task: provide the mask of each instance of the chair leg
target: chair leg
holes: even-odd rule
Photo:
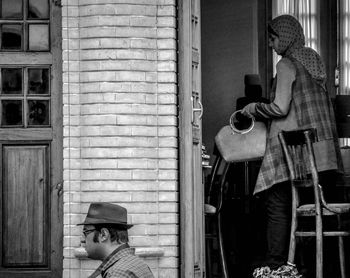
[[[321,215],[317,215],[316,218],[316,277],[319,278],[323,278],[323,232]]]
[[[340,268],[341,274],[341,278],[346,278],[345,260],[344,254],[344,250],[343,237],[341,236],[339,236],[338,239],[339,256]]]
[[[293,210],[292,217],[291,225],[290,240],[289,246],[288,261],[289,264],[294,264],[295,257],[296,241],[295,233],[297,228],[297,218],[295,210]]]
[[[223,236],[221,226],[221,214],[220,211],[217,215],[218,227],[218,238],[220,255],[222,270],[223,274],[222,277],[224,278],[228,278],[228,272],[225,255],[224,251],[223,240]]]
[[[340,266],[341,278],[346,278],[346,267],[345,262],[344,247],[343,238],[344,237],[340,236],[338,238],[339,259]],[[337,216],[338,220],[338,228],[341,228],[341,220],[339,215]]]

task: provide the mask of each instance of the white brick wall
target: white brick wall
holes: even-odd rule
[[[75,225],[83,220],[91,201],[105,201],[117,203],[127,208],[129,213],[129,221],[135,225],[129,232],[131,245],[135,247],[159,247],[164,249],[164,256],[145,259],[152,269],[156,277],[178,277],[178,223],[178,180],[176,58],[176,13],[175,0],[63,0],[62,15],[63,58],[64,172],[64,277],[75,278],[86,277],[98,266],[99,262],[79,259],[74,256],[74,249],[80,247],[81,227]]]

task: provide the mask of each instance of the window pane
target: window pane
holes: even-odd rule
[[[29,0],[28,14],[28,18],[33,19],[38,19],[36,18],[44,19],[42,18],[48,19],[49,17],[49,1],[47,0]]]
[[[47,69],[28,69],[28,86],[29,94],[49,94],[49,70]]]
[[[23,17],[22,14],[22,0],[2,0],[1,2],[0,0],[1,10],[1,18],[6,19],[10,18],[13,19],[20,19]]]
[[[8,69],[3,69],[1,70],[2,82],[2,94],[22,94],[22,69],[18,68],[6,68]]]
[[[23,125],[22,114],[23,109],[22,108],[22,101],[20,100],[3,100],[2,103],[2,122],[1,120],[2,125],[18,125],[22,126]]]
[[[28,125],[32,126],[35,125],[49,125],[49,101],[47,100],[29,100],[28,102],[29,114]]]
[[[21,50],[22,48],[22,38],[23,34],[22,33],[22,29],[23,29],[21,24],[3,24],[1,27],[1,40],[2,42],[1,49],[6,50]]]
[[[49,50],[49,26],[46,24],[30,24],[29,27],[29,50]]]

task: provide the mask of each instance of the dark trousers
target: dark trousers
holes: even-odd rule
[[[275,269],[282,265],[286,264],[288,253],[290,232],[291,212],[291,205],[292,201],[291,194],[291,187],[290,182],[284,182],[275,185],[265,192],[264,201],[266,210],[267,224],[266,230],[267,236],[267,254],[266,263],[270,268]]]

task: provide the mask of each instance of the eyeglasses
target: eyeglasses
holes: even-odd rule
[[[86,229],[88,230],[83,230],[83,233],[85,237],[88,237],[86,236],[97,229]]]

